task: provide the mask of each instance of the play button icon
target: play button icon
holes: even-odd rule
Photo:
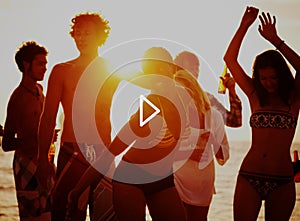
[[[139,105],[140,107],[139,122],[139,126],[142,127],[147,123],[159,113],[160,113],[160,112],[159,108],[158,108],[144,96],[142,95],[140,95]],[[145,102],[151,107],[155,110],[152,114],[145,119],[144,118],[144,102]]]

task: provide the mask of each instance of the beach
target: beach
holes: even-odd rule
[[[234,220],[232,215],[233,211],[232,208],[233,196],[236,178],[241,162],[248,150],[249,146],[249,141],[232,141],[230,144],[230,158],[224,166],[220,166],[216,165],[216,188],[217,194],[213,198],[209,212],[209,220],[226,221]],[[1,148],[0,153],[0,221],[17,221],[19,220],[18,216],[17,203],[15,195],[14,183],[12,169],[12,164],[13,152],[4,153]],[[296,183],[296,202],[293,213],[290,220],[293,221],[300,220],[300,183]],[[300,143],[294,143],[291,149],[292,154],[294,149],[300,151]],[[264,210],[262,206],[258,220],[263,221],[264,219]],[[148,214],[147,220],[151,220],[151,218]]]

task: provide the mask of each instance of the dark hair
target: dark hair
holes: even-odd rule
[[[19,70],[23,73],[24,71],[24,66],[23,61],[25,61],[31,63],[35,58],[35,56],[39,54],[46,55],[48,54],[48,52],[45,47],[39,45],[34,41],[23,42],[22,44],[17,51],[15,55],[15,60],[17,64]]]
[[[89,22],[91,22],[96,25],[95,26],[98,35],[99,41],[99,46],[102,46],[106,41],[109,35],[110,31],[110,29],[109,22],[103,18],[100,14],[96,13],[92,13],[86,12],[87,13],[82,13],[77,15],[71,20],[72,22],[70,34],[74,39],[74,31],[76,28],[77,24],[82,22],[84,23]]]
[[[279,84],[279,95],[282,100],[285,104],[289,106],[289,100],[292,91],[294,87],[294,78],[290,69],[283,56],[278,51],[274,50],[268,50],[256,56],[253,66],[253,75],[252,77],[255,89],[261,106],[265,106],[268,102],[267,97],[267,92],[260,82],[259,70],[267,68],[271,68],[275,69]]]

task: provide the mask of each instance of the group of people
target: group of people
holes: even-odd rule
[[[141,64],[142,73],[138,81],[132,78],[129,82],[150,90],[147,99],[161,111],[144,125],[139,126],[140,110],[133,114],[112,140],[111,135],[110,111],[114,95],[121,79],[114,76],[110,71],[105,59],[99,56],[98,48],[104,44],[109,35],[110,29],[109,23],[101,15],[94,13],[85,13],[77,15],[73,18],[70,33],[80,54],[75,59],[55,65],[50,73],[46,96],[41,85],[36,82],[42,81],[46,72],[48,50],[34,41],[23,43],[16,53],[15,59],[22,76],[21,82],[10,97],[4,129],[2,147],[4,151],[15,151],[13,166],[20,220],[85,220],[88,204],[91,220],[146,220],[146,205],[153,220],[207,220],[209,208],[214,193],[215,169],[214,159],[223,166],[229,158],[229,146],[224,125],[231,127],[240,127],[242,123],[242,104],[235,90],[236,82],[248,97],[251,110],[252,143],[249,151],[243,161],[238,175],[234,198],[234,220],[256,220],[263,200],[265,201],[266,220],[289,220],[295,204],[295,188],[290,150],[296,128],[300,105],[300,82],[299,78],[300,58],[278,35],[276,29],[276,19],[263,12],[259,17],[260,21],[259,32],[261,36],[275,46],[276,50],[265,51],[256,57],[253,67],[253,76],[249,77],[238,62],[239,48],[248,29],[258,16],[259,9],[252,7],[247,7],[237,31],[229,45],[224,57],[225,62],[233,77],[227,74],[223,81],[229,92],[230,111],[226,109],[213,95],[203,90],[198,82],[200,62],[196,54],[185,50],[173,58],[166,48],[154,46],[145,51]],[[48,159],[49,148],[55,137],[56,119],[60,103],[65,113],[57,164],[53,165]],[[285,60],[286,58],[296,71],[296,78],[292,74]],[[126,150],[119,164],[115,165],[115,158]],[[148,117],[152,110],[145,106],[143,112]]]

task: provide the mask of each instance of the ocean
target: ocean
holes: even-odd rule
[[[239,141],[232,141],[230,144],[230,158],[224,166],[220,166],[216,165],[216,195],[214,195],[209,212],[209,220],[226,221],[233,220],[233,210],[232,204],[236,178],[241,162],[248,150],[250,144],[246,140],[245,142]],[[12,171],[12,163],[13,153],[4,153],[0,147],[0,217],[0,221],[19,221],[18,214],[17,203],[15,195],[14,183]],[[292,221],[300,220],[300,183],[296,183],[296,202],[293,213],[290,219]],[[300,143],[294,143],[291,149],[291,155],[294,150],[298,150],[300,154]],[[263,221],[264,219],[264,209],[262,205],[258,220]],[[151,220],[150,216],[147,216],[147,220]],[[89,220],[88,216],[86,220]]]

